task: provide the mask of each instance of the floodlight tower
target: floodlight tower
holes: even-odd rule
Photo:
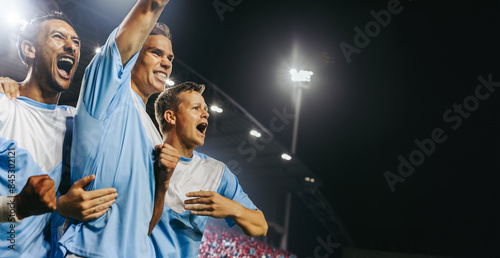
[[[311,71],[306,71],[302,70],[298,71],[295,69],[290,69],[291,79],[294,83],[293,85],[296,89],[295,108],[295,115],[291,150],[292,154],[295,155],[296,153],[296,148],[298,132],[299,118],[301,104],[302,98],[302,89],[306,87],[306,83],[311,81],[311,78],[314,73]]]
[[[298,131],[300,109],[301,105],[302,97],[302,89],[306,87],[311,80],[311,76],[313,75],[313,71],[306,71],[302,70],[298,71],[295,69],[291,69],[290,72],[293,85],[296,89],[295,104],[295,115],[293,132],[291,149],[292,155],[296,155],[296,150]],[[287,251],[287,245],[289,229],[289,224],[291,208],[292,193],[288,192],[287,194],[285,210],[284,227],[283,234],[281,239],[280,248]],[[285,160],[291,160],[290,156],[284,153],[281,157]]]

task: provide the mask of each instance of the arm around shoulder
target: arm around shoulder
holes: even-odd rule
[[[240,211],[235,214],[232,218],[234,222],[238,225],[243,232],[247,235],[255,237],[264,236],[267,234],[268,226],[262,211],[249,209],[240,204],[237,205],[241,206],[239,208]]]

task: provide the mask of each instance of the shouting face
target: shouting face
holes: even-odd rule
[[[80,54],[80,41],[75,31],[69,24],[64,21],[56,19],[44,21],[40,24],[40,29],[36,40],[30,48],[30,55],[26,55],[32,58],[33,62],[34,71],[37,77],[40,82],[40,86],[49,91],[57,93],[68,89],[75,72],[78,65]]]
[[[201,94],[195,91],[187,91],[182,93],[179,95],[180,103],[178,109],[175,115],[176,134],[177,134],[181,143],[188,149],[193,149],[204,144],[205,135],[208,125],[208,109],[204,99]]]

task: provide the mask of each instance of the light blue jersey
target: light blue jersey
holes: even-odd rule
[[[105,44],[86,69],[75,117],[71,158],[72,172],[72,182],[95,173],[96,179],[86,189],[91,190],[113,187],[117,189],[118,197],[107,213],[100,218],[87,222],[72,221],[60,242],[62,251],[86,257],[149,257],[154,255],[148,235],[149,225],[153,210],[154,186],[153,153],[154,145],[161,144],[161,137],[146,112],[144,103],[131,88],[131,71],[138,57],[137,52],[124,67],[115,40],[118,29],[114,29]]]
[[[169,187],[166,194],[164,210],[161,219],[153,231],[151,236],[157,257],[177,257],[181,258],[194,257],[198,257],[198,252],[203,234],[208,218],[207,216],[201,216],[191,215],[190,211],[184,210],[184,201],[190,198],[186,197],[187,192],[204,191],[211,191],[216,192],[225,197],[235,201],[250,209],[258,209],[243,191],[235,175],[229,170],[225,164],[201,153],[194,151],[191,159],[182,157],[176,167],[170,180]],[[235,224],[231,219],[227,218],[226,222],[230,227]]]
[[[66,131],[66,119],[74,115],[74,108],[40,103],[25,97],[19,97],[17,101],[9,100],[4,94],[0,94],[0,196],[18,195],[26,184],[29,177],[39,175],[47,175],[56,182],[56,190],[61,181],[63,152],[63,142]],[[53,213],[46,213],[41,215],[27,217],[17,224],[12,221],[0,223],[0,257],[49,257],[50,243],[51,239],[57,239],[57,236],[51,235],[50,219]]]

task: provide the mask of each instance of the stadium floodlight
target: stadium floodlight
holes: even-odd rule
[[[169,86],[174,86],[175,84],[175,82],[169,79],[167,79],[166,84]]]
[[[7,14],[6,17],[7,22],[9,22],[12,26],[16,26],[20,25],[23,26],[27,24],[28,22],[20,17],[20,15],[16,12],[11,12]]]
[[[250,132],[250,136],[251,135],[255,137],[260,138],[261,137],[261,133],[257,131],[253,130],[251,130]]]
[[[306,177],[303,179],[307,182],[314,183],[315,181],[315,179],[311,177]]]
[[[290,72],[291,76],[291,80],[299,83],[295,83],[292,85],[296,88],[295,101],[295,115],[293,131],[292,140],[292,145],[291,150],[292,154],[296,154],[296,149],[298,132],[299,118],[300,110],[302,95],[302,89],[305,88],[305,82],[311,82],[311,77],[314,73],[311,71],[305,71],[303,70],[297,71],[297,69],[291,69]]]
[[[217,106],[213,105],[212,105],[210,109],[212,109],[210,110],[218,113],[222,113],[223,111],[223,109]]]
[[[303,70],[298,71],[295,69],[291,69],[290,72],[292,81],[299,82],[310,82],[311,80],[312,75],[315,74],[311,71],[307,71]]]
[[[291,156],[285,153],[281,155],[281,158],[285,160],[289,161],[293,158]]]

